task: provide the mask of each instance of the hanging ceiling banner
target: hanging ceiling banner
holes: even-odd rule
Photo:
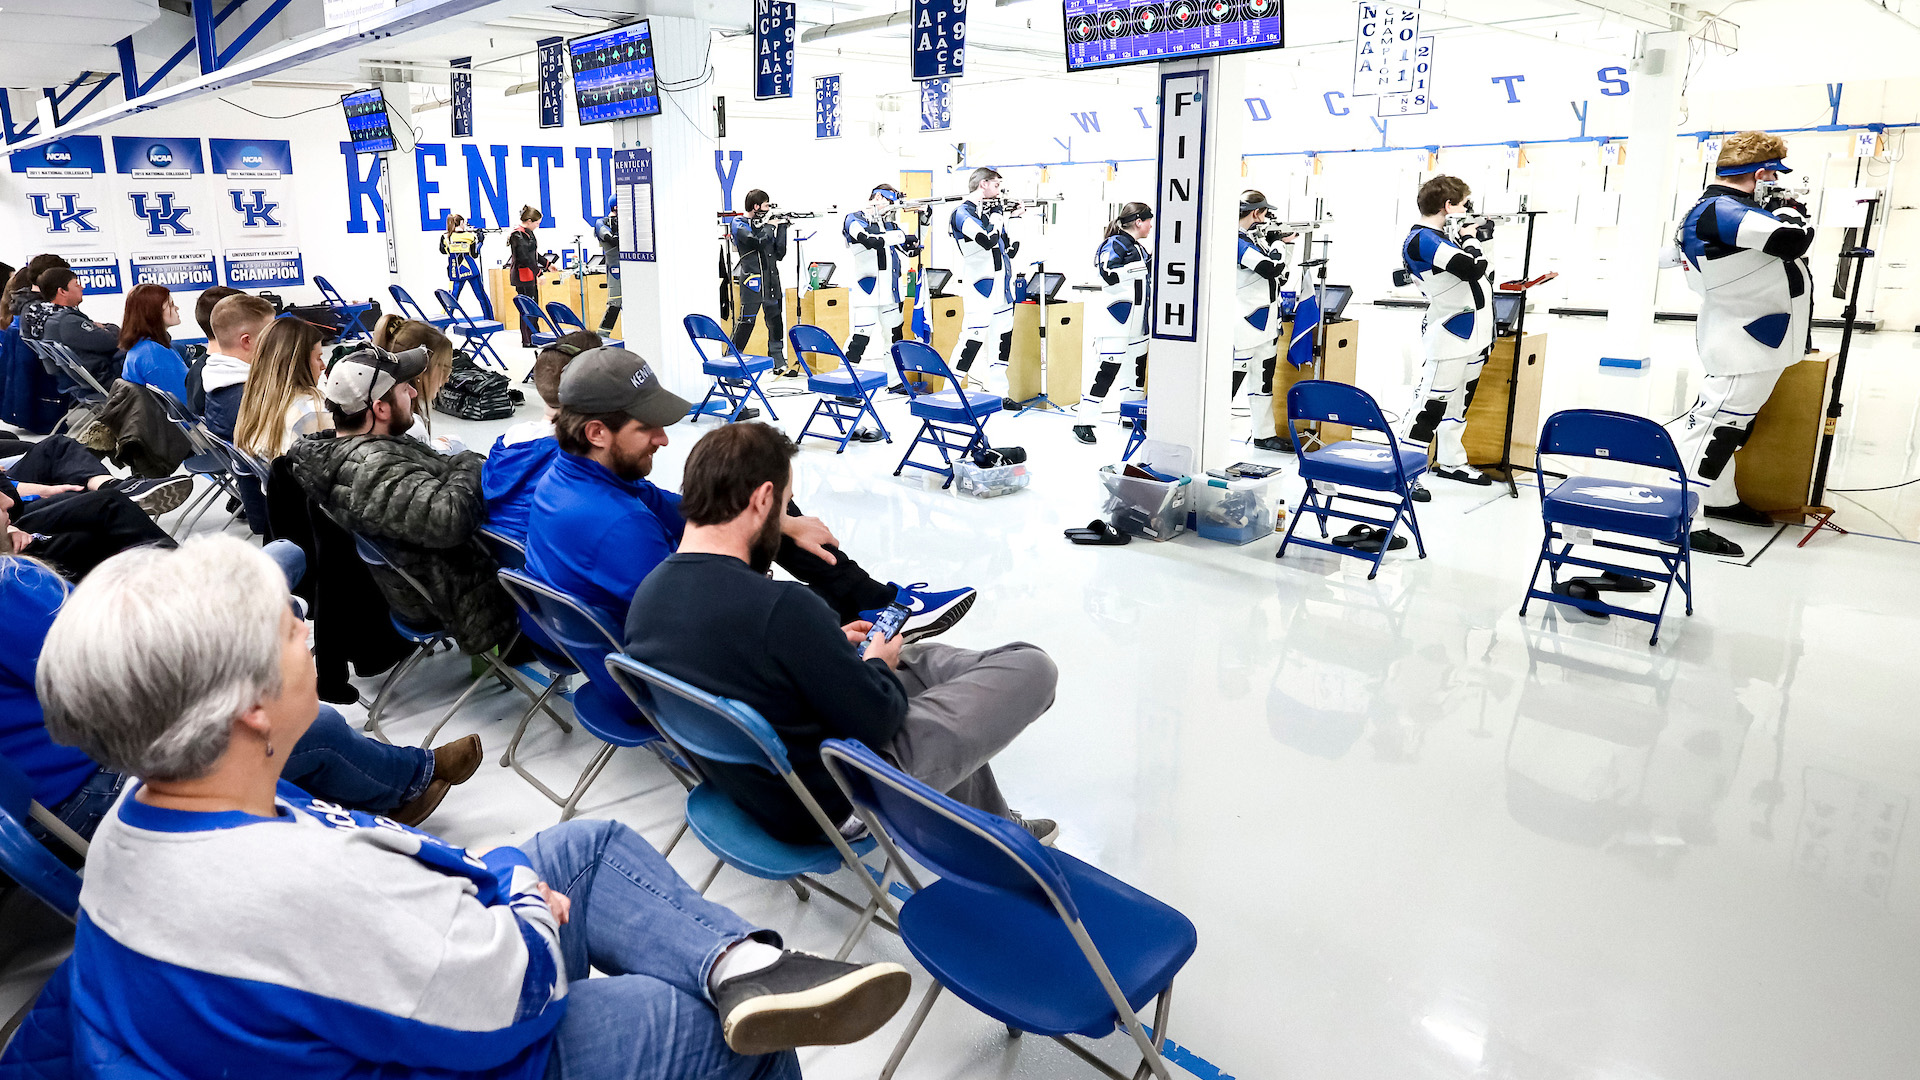
[[[1435,47],[1434,35],[1418,37],[1413,57],[1413,83],[1410,89],[1397,92],[1381,92],[1377,98],[1377,116],[1386,117],[1428,114],[1432,108],[1431,92],[1432,64]]]
[[[951,123],[951,81],[946,79],[935,79],[922,82],[920,86],[920,132],[949,130]]]
[[[816,139],[838,138],[841,134],[841,75],[815,77]]]
[[[452,113],[451,132],[453,138],[470,138],[473,134],[473,89],[471,69],[471,57],[453,58],[449,63],[455,70],[450,73],[450,92]]]
[[[217,284],[218,209],[213,188],[207,179],[200,139],[112,136],[115,171],[122,179],[122,198],[115,200],[122,213],[130,211],[128,267],[132,286],[153,282],[181,292],[196,292]]]
[[[9,166],[15,177],[13,188],[24,200],[32,235],[31,249],[63,255],[83,281],[88,294],[119,294],[123,288],[115,240],[116,227],[103,140],[97,135],[76,135],[10,155]]]
[[[539,123],[541,129],[559,128],[564,126],[565,105],[564,84],[567,61],[565,38],[551,37],[537,41],[538,55]]]
[[[296,198],[290,142],[283,140],[244,140],[212,138],[208,140],[213,173],[226,179],[217,191],[224,283],[229,287],[245,290],[298,287],[305,284],[304,268],[295,217]]]
[[[779,0],[755,0],[754,38],[756,65],[755,100],[792,98],[795,63],[796,4]]]
[[[911,34],[912,78],[916,81],[957,78],[963,76],[966,32],[965,17],[967,0],[913,0],[911,8],[913,30]]]
[[[1419,64],[1420,12],[1419,7],[1362,0],[1357,6],[1357,15],[1352,94],[1357,97],[1407,93],[1413,90]]]

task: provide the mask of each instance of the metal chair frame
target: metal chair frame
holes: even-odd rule
[[[553,323],[532,298],[516,293],[512,301],[517,314],[529,331],[533,347],[542,348],[555,342],[562,336],[557,326]]]
[[[504,328],[497,320],[477,320],[462,308],[459,301],[449,290],[438,289],[433,292],[436,300],[441,303],[450,320],[446,328],[460,334],[471,349],[476,361],[489,360],[504,371],[508,366],[491,345],[489,339]]]
[[[316,274],[312,280],[322,293],[325,302],[343,322],[343,328],[337,341],[343,342],[364,338],[371,340],[371,334],[368,328],[362,325],[362,316],[374,307],[374,302],[358,303],[350,302],[322,276]]]
[[[844,453],[862,417],[871,416],[886,443],[892,444],[891,435],[878,413],[873,400],[873,390],[859,382],[857,376],[847,389],[854,392],[850,395],[837,395],[828,391],[814,390],[819,399],[795,441],[796,446],[809,437],[837,443],[836,453]],[[856,372],[861,369],[848,363],[843,351],[825,330],[809,324],[797,324],[788,330],[788,338],[792,353],[810,384],[815,375],[806,358],[810,354],[830,355],[838,359],[841,370]],[[811,423],[823,416],[831,420],[836,430],[836,435],[810,432]],[[847,396],[858,396],[860,404],[855,406],[841,399]]]
[[[929,345],[917,341],[905,340],[893,344],[892,353],[897,371],[906,387],[910,407],[929,392],[921,389],[925,384],[912,378],[909,373],[941,377],[950,384],[968,418],[969,426],[962,427],[960,422],[921,416],[921,425],[893,474],[898,477],[905,468],[911,467],[945,476],[944,490],[954,482],[953,453],[964,459],[978,449],[988,449],[991,445],[985,430],[987,416],[977,415],[961,379],[955,376],[945,360]],[[913,460],[913,453],[923,444],[935,447],[944,465],[936,467]],[[923,350],[925,356],[913,356]]]
[[[454,321],[450,315],[437,318],[429,316],[418,302],[413,299],[408,291],[398,284],[389,284],[389,291],[397,309],[403,317],[424,323],[444,330]]]
[[[1419,558],[1427,557],[1412,498],[1411,485],[1399,438],[1392,432],[1371,396],[1359,388],[1323,380],[1303,380],[1288,390],[1288,429],[1297,460],[1305,462],[1297,420],[1336,420],[1358,430],[1376,431],[1386,435],[1386,446],[1394,462],[1394,486],[1388,489],[1366,489],[1399,496],[1397,502],[1349,493],[1343,483],[1336,492],[1321,492],[1316,485],[1332,481],[1307,480],[1301,503],[1289,524],[1275,558],[1283,558],[1289,545],[1295,543],[1344,556],[1359,558],[1372,564],[1367,578],[1375,578],[1403,519],[1411,528]],[[1314,387],[1335,386],[1361,397],[1369,410],[1361,415],[1333,416],[1306,415],[1299,412],[1299,399]],[[1329,517],[1385,528],[1379,551],[1370,553],[1328,544],[1327,521]],[[1384,520],[1335,508],[1336,499],[1390,510],[1392,517]],[[1295,536],[1299,523],[1309,514],[1316,516],[1322,540]]]
[[[1111,971],[1079,917],[1070,910],[1047,881],[998,838],[881,773],[873,772],[839,747],[840,740],[826,740],[820,749],[824,766],[883,848],[890,865],[897,866],[908,887],[916,893],[923,887],[887,829],[875,813],[857,799],[842,769],[853,769],[911,799],[1000,851],[1006,858],[1027,872],[1064,924],[1113,1005],[1123,1031],[1132,1039],[1143,1058],[1130,1080],[1143,1080],[1148,1074],[1160,1080],[1171,1080],[1162,1053],[1171,1011],[1173,987],[1171,979],[1157,998],[1151,1033],[1147,1031],[1121,991]],[[927,991],[880,1074],[880,1080],[890,1080],[944,987],[936,978]],[[1113,1080],[1130,1079],[1066,1036],[1053,1036],[1054,1040]]]
[[[705,406],[718,394],[731,408],[727,410],[729,423],[736,422],[753,397],[758,397],[766,409],[769,420],[778,420],[777,413],[759,385],[760,372],[747,369],[745,357],[734,345],[715,320],[703,314],[695,313],[683,317],[683,325],[701,361],[703,372],[711,376],[712,382],[706,394],[692,411],[693,423],[708,413]],[[724,348],[721,359],[711,359],[701,343],[703,341],[719,341]],[[725,375],[707,371],[708,367],[721,366],[730,364],[738,369],[738,373]]]
[[[1137,401],[1123,402],[1120,411],[1123,418],[1131,417],[1133,421],[1121,458],[1123,462],[1128,461],[1144,442],[1147,437],[1147,399],[1141,399]]]

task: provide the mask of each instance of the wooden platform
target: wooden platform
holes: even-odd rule
[[[1326,325],[1325,352],[1320,378],[1352,385],[1357,378],[1358,319],[1343,319]],[[1279,340],[1283,346],[1276,362],[1273,399],[1276,432],[1284,433],[1286,421],[1286,397],[1288,389],[1296,383],[1316,377],[1311,366],[1296,369],[1286,360],[1284,343],[1291,341],[1291,320],[1283,320],[1279,330]],[[1352,429],[1345,425],[1327,424],[1320,436],[1322,443],[1340,442],[1352,438]],[[1299,425],[1303,437],[1312,432],[1316,424],[1304,422]],[[1260,371],[1249,371],[1248,378],[1258,380]]]
[[[1036,303],[1015,304],[1013,338],[1007,373],[1010,397],[1016,401],[1027,401],[1044,393],[1053,405],[1064,408],[1077,404],[1081,398],[1082,361],[1084,334],[1084,304],[1076,302],[1047,304],[1045,334],[1047,341],[1046,361],[1043,366],[1041,355],[1041,307]]]
[[[1509,390],[1509,377],[1514,368],[1516,354],[1520,359],[1511,449],[1508,461],[1529,468],[1534,464],[1541,422],[1540,399],[1547,343],[1545,334],[1527,334],[1523,340],[1512,337],[1497,338],[1483,371],[1473,400],[1467,411],[1464,442],[1469,462],[1481,468],[1500,462]]]
[[[1807,518],[1803,511],[1809,501],[1822,433],[1830,372],[1829,357],[1823,353],[1814,353],[1784,370],[1766,404],[1757,415],[1751,438],[1734,456],[1735,486],[1741,500],[1781,521],[1802,522]]]

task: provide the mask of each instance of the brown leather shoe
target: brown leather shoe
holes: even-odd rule
[[[437,747],[432,751],[434,759],[433,779],[441,779],[452,785],[461,784],[472,776],[483,759],[483,753],[480,736],[474,734]]]
[[[428,786],[420,795],[397,808],[386,816],[402,825],[417,827],[433,813],[452,786],[446,780],[437,778],[429,782]]]

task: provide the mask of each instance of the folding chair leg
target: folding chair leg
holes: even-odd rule
[[[368,711],[368,718],[362,729],[372,733],[373,737],[384,743],[391,744],[391,740],[384,732],[381,721],[385,709],[396,688],[430,651],[427,645],[416,645],[415,650],[383,680]]]
[[[810,900],[810,894],[806,887],[797,879],[788,879],[786,883],[802,903]]]
[[[713,868],[697,888],[697,892],[704,894],[717,878],[724,865],[724,861],[717,859]]]
[[[443,728],[486,681],[485,673],[472,680],[438,721],[432,725],[419,744],[420,748],[432,748],[433,740]]]
[[[208,484],[209,486],[196,492],[179,511],[174,526],[169,535],[177,539],[183,534],[187,523],[194,511],[203,504],[211,501],[218,489],[217,485]]]
[[[935,1001],[943,988],[942,984],[935,980],[917,1008],[907,1027],[882,1070],[878,1080],[890,1080],[900,1064],[908,1048],[926,1019]]]
[[[1152,1028],[1151,1055],[1144,1052],[1140,1065],[1135,1069],[1134,1080],[1146,1080],[1149,1075],[1157,1076],[1161,1080],[1168,1080],[1164,1062],[1160,1055],[1163,1049],[1171,1011],[1172,987],[1170,983],[1158,997]],[[1140,1041],[1139,1034],[1135,1032],[1136,1042]]]
[[[661,853],[663,858],[670,856],[689,829],[688,823],[683,819],[670,842]]]

